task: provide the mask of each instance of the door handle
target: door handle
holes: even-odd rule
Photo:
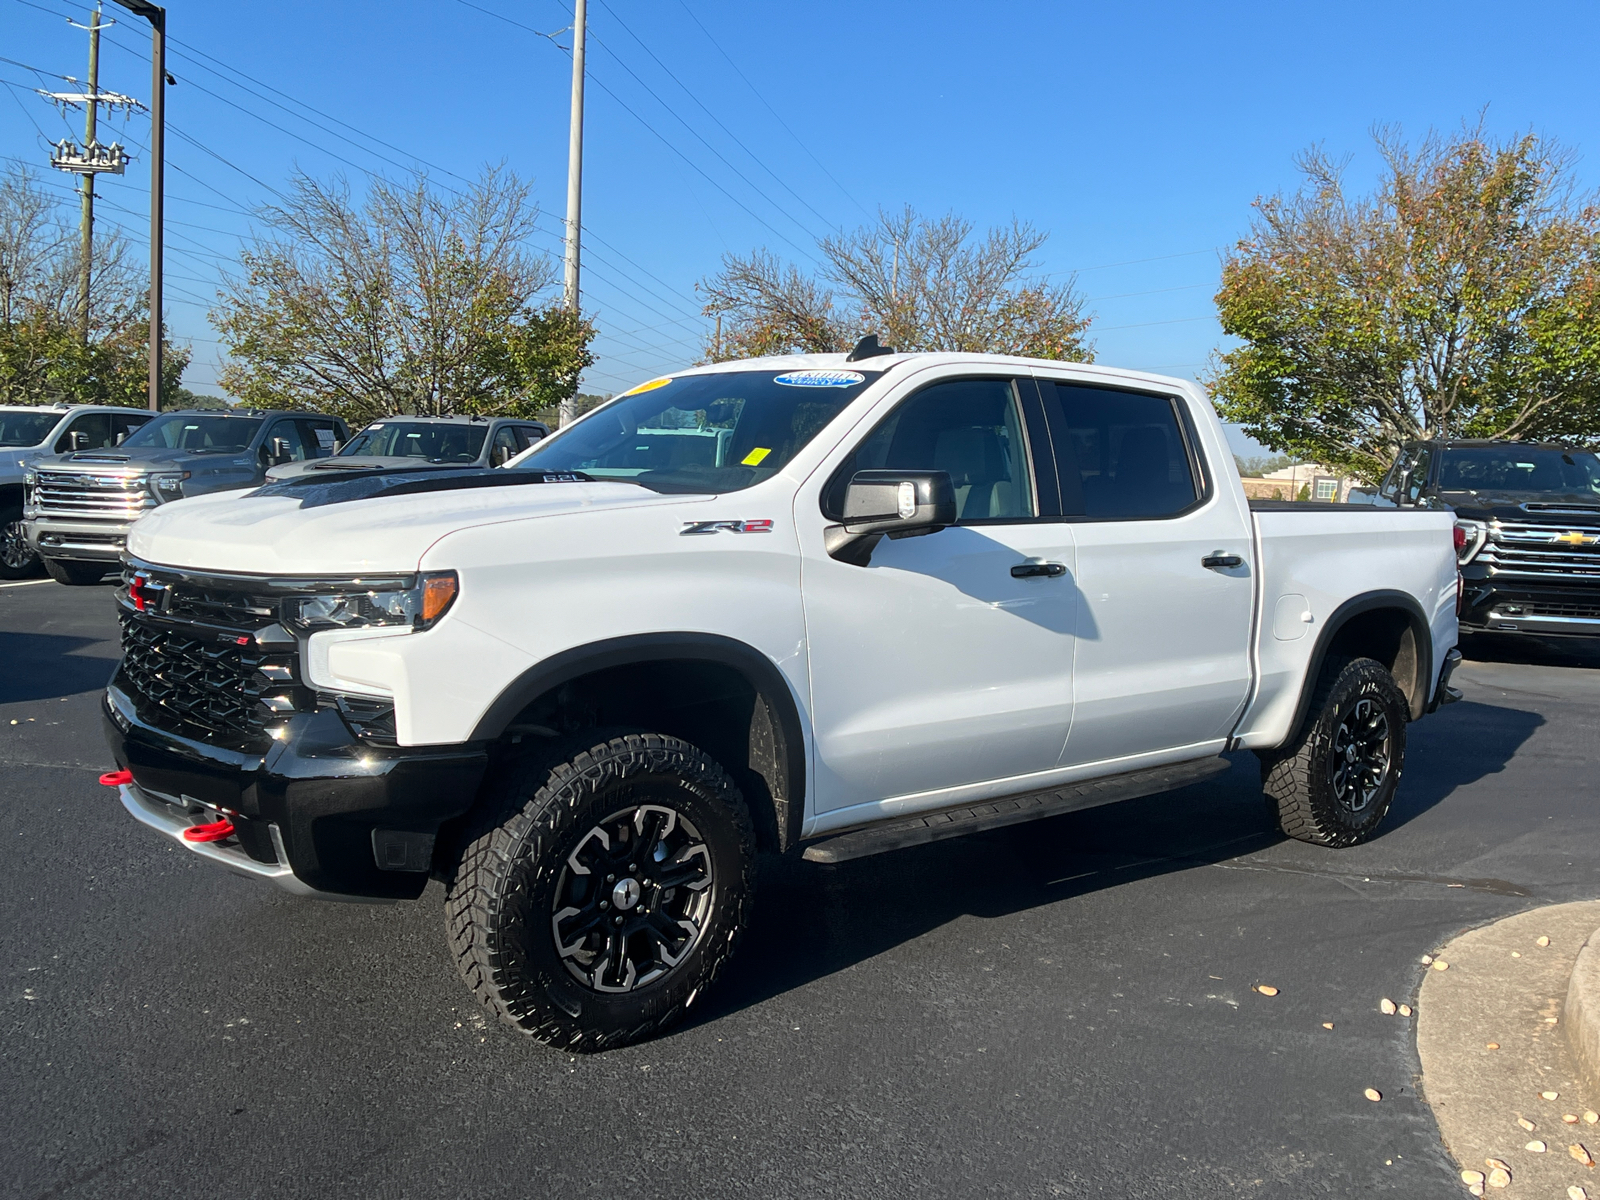
[[[1016,578],[1044,577],[1053,578],[1063,576],[1066,572],[1066,565],[1056,562],[1029,562],[1013,565],[1010,569],[1010,574]]]
[[[1210,569],[1217,569],[1238,567],[1244,563],[1240,555],[1217,551],[1203,557],[1201,561],[1203,567]]]

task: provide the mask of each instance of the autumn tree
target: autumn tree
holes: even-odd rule
[[[900,350],[991,352],[1091,362],[1094,346],[1084,338],[1090,323],[1072,277],[1056,284],[1036,273],[1036,255],[1048,236],[1017,219],[976,238],[972,223],[952,214],[928,219],[908,207],[897,213],[880,212],[874,223],[823,238],[818,244],[820,267],[810,274],[764,250],[724,257],[720,270],[697,284],[707,314],[721,318],[721,333],[707,338],[706,357],[717,360],[772,354],[846,351],[868,332]]]
[[[66,225],[68,214],[25,168],[12,168],[0,181],[0,404],[96,403],[144,407],[148,398],[148,321],[146,280],[129,255],[127,242],[114,232],[95,238],[88,341],[83,338],[78,305],[80,241]],[[163,403],[176,401],[190,351],[167,343],[164,349]]]
[[[378,179],[358,202],[345,181],[322,182],[301,174],[292,181],[285,202],[260,210],[263,230],[241,256],[241,272],[226,279],[211,317],[231,357],[219,380],[230,394],[257,406],[322,408],[357,425],[384,415],[482,413],[533,415],[576,393],[580,372],[591,364],[592,324],[547,299],[556,277],[550,260],[530,246],[538,211],[529,198],[529,186],[504,169],[487,171],[463,193],[441,193],[420,173],[400,182]]]
[[[1226,255],[1217,303],[1223,331],[1243,343],[1222,355],[1207,382],[1223,416],[1270,449],[1336,466],[1369,481],[1379,477],[1405,440],[1433,437],[1596,438],[1600,428],[1600,208],[1574,186],[1570,159],[1559,147],[1532,134],[1497,142],[1478,125],[1450,138],[1430,136],[1413,151],[1390,129],[1375,133],[1383,171],[1370,195],[1348,195],[1342,165],[1315,147],[1298,160],[1306,181],[1297,193],[1258,200],[1251,232]]]

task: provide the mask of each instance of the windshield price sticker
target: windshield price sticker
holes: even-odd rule
[[[773,381],[780,385],[802,387],[851,387],[865,382],[865,376],[859,372],[844,370],[820,369],[779,374]]]

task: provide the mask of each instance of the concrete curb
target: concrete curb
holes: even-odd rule
[[[1600,928],[1587,939],[1575,960],[1569,984],[1564,1012],[1564,1018],[1571,1047],[1580,1069],[1593,1093],[1600,1093]]]

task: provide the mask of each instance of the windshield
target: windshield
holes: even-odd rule
[[[49,432],[62,418],[62,412],[30,412],[0,411],[0,447],[32,447],[41,443]]]
[[[592,412],[566,431],[546,439],[516,463],[514,467],[552,471],[580,471],[594,478],[629,480],[659,491],[719,493],[744,489],[773,475],[870,383],[869,375],[849,370],[811,370],[775,372],[769,370],[705,374],[651,381]]]
[[[170,414],[153,419],[129,436],[123,444],[123,448],[161,447],[192,452],[238,452],[248,449],[261,422],[261,418],[219,415]]]
[[[1488,447],[1449,448],[1443,452],[1438,485],[1441,491],[1538,492],[1593,495],[1600,494],[1600,462],[1592,452],[1508,445]]]
[[[370,424],[355,436],[340,452],[341,456],[355,455],[409,457],[444,463],[472,463],[478,459],[487,433],[487,425],[462,425],[419,422],[385,421]]]

